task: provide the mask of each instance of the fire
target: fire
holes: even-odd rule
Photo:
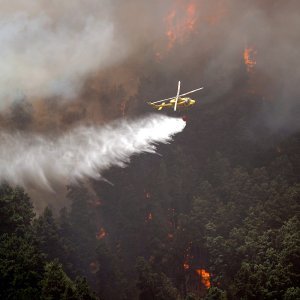
[[[189,3],[187,7],[187,15],[186,26],[189,31],[193,31],[195,29],[196,19],[196,7],[195,3]]]
[[[150,213],[146,216],[145,220],[145,223],[149,222],[153,220],[153,216],[151,212],[148,212]]]
[[[250,73],[253,71],[254,67],[256,64],[256,57],[257,51],[253,49],[255,48],[250,47],[246,48],[245,47],[243,55],[245,66],[246,64],[247,72]]]
[[[91,273],[95,274],[96,273],[98,272],[99,268],[99,263],[96,261],[92,261],[94,262],[91,262],[89,266],[90,268]]]
[[[183,269],[185,270],[189,270],[190,268],[190,263],[193,258],[193,255],[190,254],[191,250],[191,243],[192,245],[191,241],[189,245],[185,250],[183,265]]]
[[[176,41],[182,42],[191,32],[195,30],[195,27],[197,19],[196,10],[196,6],[195,1],[190,1],[187,5],[179,1],[176,9],[172,9],[168,14],[165,19],[167,27],[166,34],[168,41],[168,45],[167,47],[169,51],[174,45]]]
[[[98,198],[97,199],[93,199],[87,203],[90,205],[96,207],[98,207],[102,205],[102,200]]]
[[[210,27],[220,25],[221,23],[229,13],[228,0],[221,0],[211,1],[208,6],[205,1],[189,0],[174,0],[171,7],[168,10],[164,18],[165,29],[164,33],[166,40],[166,44],[158,48],[154,48],[155,52],[154,55],[157,62],[161,62],[166,55],[177,45],[182,45],[190,41],[192,36],[193,35],[197,34],[198,36],[207,32],[206,28]]]
[[[120,110],[123,117],[125,116],[126,107],[127,101],[122,101],[120,105]]]
[[[211,287],[210,277],[210,273],[204,269],[198,269],[197,268],[196,273],[199,275],[201,279],[202,284],[207,288],[207,289]]]
[[[168,233],[167,237],[169,237],[167,238],[171,240],[175,237],[174,236],[172,233]]]
[[[174,20],[176,15],[176,11],[174,10],[168,14],[166,18],[167,28],[168,28],[166,34],[166,35],[168,39],[168,49],[171,49],[173,46],[177,38],[176,30],[172,27],[174,27]]]
[[[104,236],[105,238],[107,234],[104,228],[102,226],[96,236],[97,239],[100,240],[104,238]]]

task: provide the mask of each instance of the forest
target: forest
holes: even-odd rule
[[[217,0],[155,0],[25,1],[14,0],[1,3],[0,29],[0,300],[215,300],[300,299],[300,97],[299,86],[300,76],[299,1],[267,0]],[[167,109],[156,111],[146,104],[175,95],[179,79],[182,84],[182,93],[202,87],[201,91],[188,95],[195,99],[193,106],[175,112]],[[151,139],[151,130],[144,145],[134,148],[141,137],[138,125],[159,118],[183,125],[181,129],[171,131],[162,139]],[[123,153],[120,148],[129,144],[130,151]]]
[[[0,190],[0,299],[123,299],[158,300],[179,299],[300,299],[299,277],[300,245],[299,201],[300,193],[300,132],[296,130],[272,130],[260,119],[255,118],[262,109],[262,99],[256,95],[242,92],[237,87],[219,101],[205,103],[200,110],[189,110],[187,128],[176,136],[171,144],[158,146],[158,154],[145,154],[134,157],[127,168],[112,168],[104,175],[112,184],[101,181],[91,180],[68,186],[67,197],[70,204],[58,211],[50,205],[41,213],[37,214],[24,188],[3,183]],[[141,91],[146,94],[152,90],[147,80]]]

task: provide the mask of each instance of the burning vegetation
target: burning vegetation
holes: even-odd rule
[[[189,38],[189,34],[190,34],[195,30],[197,18],[196,11],[196,5],[195,1],[190,1],[187,3],[184,1],[177,1],[176,8],[172,9],[168,14],[165,19],[167,29],[166,31],[166,35],[168,42],[167,49],[169,50],[173,48],[175,43],[177,42],[181,43],[185,41]]]
[[[97,239],[100,240],[104,239],[107,235],[107,233],[103,227],[101,227],[96,236]]]
[[[204,269],[196,269],[195,272],[199,275],[201,282],[207,289],[211,287],[210,277],[210,273]]]
[[[248,73],[250,74],[254,72],[254,70],[256,63],[256,59],[257,51],[252,47],[248,47],[244,49],[243,56],[245,65]]]
[[[209,289],[211,286],[211,276],[209,272],[203,268],[199,268],[195,267],[194,268],[195,262],[200,259],[196,259],[194,255],[191,254],[192,247],[192,243],[191,242],[187,248],[186,248],[184,257],[183,268],[186,273],[187,281],[191,283],[187,285],[189,289],[193,291],[197,290],[201,294],[203,291],[203,287],[205,287],[205,289]]]
[[[153,220],[153,214],[150,212],[149,212],[146,218],[146,222],[149,222]]]
[[[30,78],[29,94],[23,97],[30,107],[20,105],[6,111],[10,117],[0,116],[0,125],[18,132],[10,136],[9,131],[2,134],[0,159],[12,182],[23,183],[29,179],[41,186],[43,180],[66,182],[67,175],[60,177],[63,171],[74,167],[74,181],[79,183],[68,187],[68,205],[55,193],[57,204],[68,206],[55,216],[49,208],[33,219],[34,211],[27,194],[19,188],[12,188],[5,184],[0,187],[0,299],[34,298],[39,294],[47,300],[61,287],[60,299],[68,295],[81,295],[82,299],[97,299],[88,289],[88,283],[101,299],[300,299],[297,263],[299,257],[299,107],[298,100],[299,39],[295,28],[298,28],[299,17],[295,16],[297,1],[175,0],[170,1],[105,1],[109,7],[106,17],[92,12],[85,17],[85,9],[71,9],[71,30],[55,31],[47,37],[54,40],[61,33],[68,43],[66,54],[60,57],[61,66],[53,66],[55,80],[69,68],[66,74],[81,74],[74,82],[54,81],[45,101],[42,95],[31,97],[37,74],[44,74],[35,69],[32,75],[6,81],[10,84]],[[206,93],[194,110],[188,112],[190,122],[183,133],[175,137],[172,145],[158,145],[160,140],[147,145],[152,133],[160,133],[162,129],[170,129],[170,136],[161,141],[168,142],[176,126],[176,118],[156,114],[157,123],[152,117],[139,123],[126,121],[148,112],[145,102],[149,99],[167,97],[175,82],[180,79],[190,87],[204,82]],[[41,10],[48,18],[35,19],[36,6],[28,17],[19,14],[16,18],[26,34],[13,44],[21,45],[29,36],[26,27],[47,35],[48,27],[57,30],[51,15],[61,17],[61,6],[47,15],[46,6]],[[128,151],[140,144],[142,135],[146,141],[137,153],[151,152],[155,146],[160,154],[135,156],[128,168],[119,169],[129,162]],[[20,57],[20,49],[16,52],[14,66],[21,56],[28,67],[36,58],[25,60],[31,48],[26,44]],[[73,138],[66,130],[72,128],[75,136],[72,151],[67,147],[56,153],[57,148]],[[89,173],[93,179],[88,180],[96,194],[91,197],[80,180],[84,181]],[[98,131],[90,130],[112,120],[102,140]],[[99,181],[97,162],[103,162],[107,181]],[[72,40],[78,37],[72,26],[80,31],[80,49],[76,52]],[[98,28],[108,28],[108,38],[98,40]],[[87,124],[83,131],[85,139],[78,135],[76,124]],[[273,103],[265,103],[266,92],[272,90]],[[71,60],[77,67],[63,63],[63,57],[73,56]],[[49,138],[63,135],[65,138],[56,144]],[[88,43],[88,57],[81,46],[92,39],[95,43]],[[82,90],[70,93],[70,86],[78,84]],[[107,51],[98,56],[98,49],[102,44]],[[123,126],[118,129],[116,118],[121,117]],[[139,131],[146,126],[149,137]],[[113,163],[109,158],[116,156],[122,158]],[[8,37],[14,32],[8,22]],[[36,131],[42,133],[34,140],[31,138]],[[70,22],[63,12],[63,24]],[[244,47],[245,36],[252,42]],[[66,49],[52,44],[50,49]],[[61,101],[65,93],[72,99]],[[111,45],[109,39],[115,37],[115,45]],[[256,34],[256,27],[265,29]],[[83,278],[72,280],[79,273]],[[28,269],[33,271],[28,281]],[[139,11],[138,18],[133,13]]]

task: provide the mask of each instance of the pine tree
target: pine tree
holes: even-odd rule
[[[2,184],[0,187],[0,234],[7,233],[13,233],[21,235],[30,227],[31,221],[35,214],[34,215],[32,204],[28,195],[24,191],[23,189],[19,187],[13,188],[6,184]]]
[[[153,300],[151,299],[159,300],[173,300],[178,299],[178,292],[173,286],[170,280],[167,276],[162,273],[157,273],[152,270],[151,269],[150,265],[146,262],[144,258],[138,257],[136,266],[138,274],[138,281],[137,285],[140,291],[139,300]]]
[[[76,299],[76,289],[75,285],[71,280],[65,273],[62,268],[62,264],[59,264],[57,260],[50,262],[46,264],[45,268],[45,272],[42,281],[41,280],[42,294],[41,292],[42,299],[49,300],[63,299],[67,300]]]
[[[44,253],[48,261],[52,260],[56,258],[61,259],[64,255],[64,250],[61,243],[61,239],[59,234],[59,230],[53,215],[51,209],[47,207],[39,218],[35,220],[34,225],[34,230],[39,246],[41,252]]]
[[[14,234],[9,235],[7,234],[3,234],[0,239],[0,299],[39,299],[40,292],[39,281],[41,280],[43,272],[43,263],[44,265],[43,257],[38,250],[34,241],[34,237],[30,235],[26,235],[25,237],[20,237]]]

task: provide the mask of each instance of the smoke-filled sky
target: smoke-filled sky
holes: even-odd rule
[[[170,78],[185,67],[189,68],[197,62],[198,70],[192,70],[191,76],[208,83],[217,85],[212,93],[217,95],[231,88],[234,74],[241,62],[243,47],[255,47],[257,54],[257,71],[279,84],[282,98],[289,98],[289,90],[293,89],[300,76],[299,49],[300,43],[297,32],[299,25],[299,1],[278,1],[197,0],[183,0],[147,1],[133,0],[127,1],[113,0],[61,1],[57,2],[11,0],[13,1],[0,1],[0,59],[0,110],[6,109],[15,101],[25,99],[32,103],[55,98],[60,103],[66,104],[66,99],[80,102],[88,100],[83,98],[94,83],[93,78],[102,89],[108,86],[122,86],[128,94],[134,95],[138,90],[137,82],[140,77],[153,71],[153,64],[157,64],[156,69],[161,68]],[[295,100],[285,99],[288,110]]]
[[[122,65],[122,77],[132,77],[132,81],[145,74],[159,58],[162,62],[157,68],[161,67],[172,76],[172,72],[190,65],[192,61],[197,61],[198,73],[191,74],[209,82],[218,83],[220,90],[231,87],[233,73],[240,63],[242,47],[253,46],[257,51],[257,69],[267,76],[280,81],[285,89],[289,89],[299,78],[299,40],[297,32],[299,25],[299,1],[253,1],[219,0],[214,1],[202,0],[183,0],[147,1],[133,0],[127,1],[113,0],[61,1],[57,2],[11,0],[13,1],[0,1],[0,53],[1,57],[0,68],[0,109],[5,109],[14,101],[25,98],[30,102],[56,97],[64,104],[64,99],[78,99],[86,81],[95,76],[100,76],[99,81],[107,80],[111,85],[119,83],[129,90],[130,81],[114,78],[110,69],[115,67],[114,72],[121,72],[117,67]],[[164,64],[163,59],[175,52],[176,57]],[[175,50],[184,44],[180,51]]]
[[[4,133],[0,161],[5,161],[9,145],[14,151],[32,143],[34,149],[44,149],[38,142],[47,144],[49,132],[61,144],[68,134],[82,133],[81,126],[89,126],[94,135],[100,126],[127,113],[138,114],[134,107],[149,100],[141,98],[147,80],[153,85],[151,78],[160,78],[151,89],[153,99],[172,96],[176,89],[176,82],[184,77],[183,91],[205,85],[206,101],[217,100],[233,88],[244,62],[243,53],[248,48],[254,64],[248,75],[250,88],[258,95],[273,104],[265,118],[274,129],[283,126],[295,126],[299,114],[300,42],[298,31],[300,24],[300,2],[296,0],[249,1],[231,0],[155,0],[151,1],[131,0],[126,1],[116,0],[57,1],[17,0],[8,1],[0,0],[0,127]],[[12,180],[15,175],[8,175],[8,171],[4,173]],[[24,174],[31,168],[23,166]],[[2,170],[8,167],[2,164]],[[15,179],[19,184],[22,179]]]
[[[0,52],[1,58],[0,69],[1,73],[0,84],[1,107],[4,108],[16,99],[25,96],[31,99],[41,97],[45,98],[53,96],[68,97],[74,97],[82,85],[84,79],[89,73],[114,63],[126,55],[127,50],[124,43],[121,48],[113,24],[110,1],[103,0],[99,1],[66,1],[54,2],[33,1],[1,1],[0,26]]]

